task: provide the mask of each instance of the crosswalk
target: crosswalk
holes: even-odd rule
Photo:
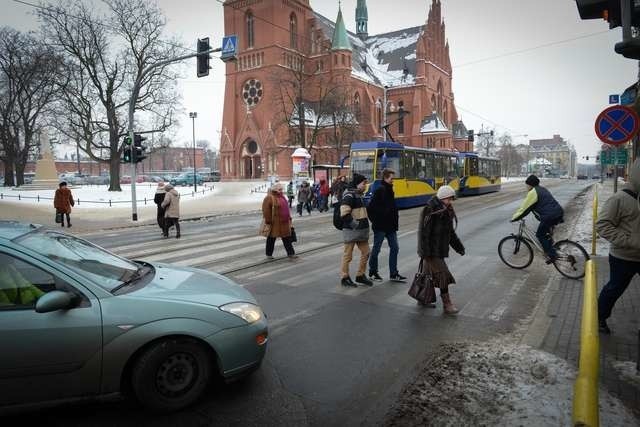
[[[226,274],[243,286],[261,286],[266,283],[276,284],[290,288],[293,292],[310,290],[344,298],[360,298],[378,304],[386,304],[400,308],[418,311],[422,310],[407,293],[411,280],[417,269],[418,257],[404,256],[399,257],[399,270],[408,277],[406,285],[386,281],[377,283],[373,287],[361,286],[354,288],[340,286],[339,271],[343,247],[338,241],[330,244],[317,238],[327,232],[320,230],[299,231],[300,242],[295,247],[301,258],[294,261],[288,259],[280,242],[276,242],[275,261],[264,260],[265,241],[263,237],[238,233],[213,236],[207,233],[192,235],[185,239],[154,239],[140,243],[106,247],[111,251],[124,257],[146,261],[170,263],[179,266],[204,268]],[[464,257],[455,256],[449,259],[448,264],[457,282],[452,291],[463,316],[498,322],[502,319],[511,302],[526,283],[529,277],[526,273],[508,269],[498,277],[484,277],[487,262],[495,264],[494,260],[482,255],[468,255]],[[386,265],[389,249],[384,245],[379,257],[382,276],[388,276]],[[355,249],[351,269],[353,279],[359,258],[359,252]],[[399,238],[410,239],[414,232],[400,233]],[[424,311],[429,315],[441,315],[441,309]]]

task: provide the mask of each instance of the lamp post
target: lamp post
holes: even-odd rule
[[[193,174],[194,192],[197,192],[196,165],[196,153],[195,132],[195,118],[197,118],[197,112],[191,112],[190,111],[189,116],[192,120],[193,143]]]

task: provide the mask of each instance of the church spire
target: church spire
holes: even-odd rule
[[[347,50],[351,51],[352,49],[351,45],[349,41],[340,6],[335,26],[332,43],[332,50]]]
[[[358,0],[356,10],[356,20],[357,36],[363,41],[367,39],[368,35],[368,28],[367,30],[368,22],[368,13],[367,9],[366,0]]]

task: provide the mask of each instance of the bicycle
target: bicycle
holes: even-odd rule
[[[521,218],[517,234],[512,234],[503,238],[498,245],[498,253],[501,260],[510,267],[516,269],[523,269],[527,267],[532,263],[534,255],[534,248],[543,255],[546,256],[544,251],[535,234],[527,227],[524,219]],[[555,268],[564,276],[571,279],[579,279],[583,277],[585,273],[585,264],[590,258],[587,252],[581,245],[574,241],[566,239],[553,243],[553,246],[557,253],[557,258],[552,261]],[[549,233],[553,241],[553,227]]]

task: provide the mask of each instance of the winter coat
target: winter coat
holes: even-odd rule
[[[636,199],[624,191],[618,191],[606,201],[598,217],[596,227],[598,234],[611,243],[609,253],[614,257],[629,261],[640,262],[640,199],[640,159],[638,159],[630,169],[629,180],[622,188],[635,193]]]
[[[321,196],[326,197],[330,194],[330,188],[327,182],[323,180],[321,180],[320,183],[319,192]]]
[[[298,203],[302,203],[303,204],[311,201],[312,199],[312,195],[311,190],[309,186],[301,186],[299,190],[297,196]]]
[[[455,232],[454,222],[455,214],[452,207],[448,209],[437,197],[432,197],[422,211],[420,217],[418,229],[418,254],[421,258],[432,257],[446,258],[449,254],[449,246],[462,255],[464,254],[465,249]]]
[[[378,231],[391,232],[398,231],[399,219],[398,210],[395,203],[395,198],[392,184],[382,181],[380,186],[376,189],[367,208],[368,217],[371,221],[373,231]]]
[[[339,203],[341,200],[343,195],[347,188],[347,184],[345,181],[339,180],[333,184],[330,190],[330,193],[335,196]]]
[[[166,192],[163,202],[161,203],[161,207],[165,209],[165,218],[180,218],[179,197],[179,193],[174,189],[176,188],[172,188]]]
[[[55,193],[54,200],[54,207],[56,211],[61,213],[70,214],[71,212],[71,207],[75,204],[73,199],[72,194],[70,189],[66,187],[62,187],[57,189]]]
[[[161,188],[156,191],[154,198],[154,203],[159,207],[157,208],[162,209],[161,205],[164,200],[166,192],[164,189]]]
[[[559,219],[563,217],[563,209],[547,189],[538,185],[532,188],[528,193],[525,199],[519,208],[513,216],[511,221],[517,221],[527,216],[532,210],[535,216],[541,221],[550,221]]]
[[[282,203],[289,213],[288,201],[285,198],[280,196],[279,192],[272,192],[263,199],[262,208],[263,218],[266,224],[271,224],[271,230],[269,236],[276,238],[287,237],[291,235],[291,226],[292,224],[290,214],[283,218],[281,215],[281,205]]]
[[[340,207],[340,215],[343,222],[343,241],[346,243],[368,241],[369,237],[369,223],[366,209],[362,195],[355,187],[351,187],[343,195]]]

